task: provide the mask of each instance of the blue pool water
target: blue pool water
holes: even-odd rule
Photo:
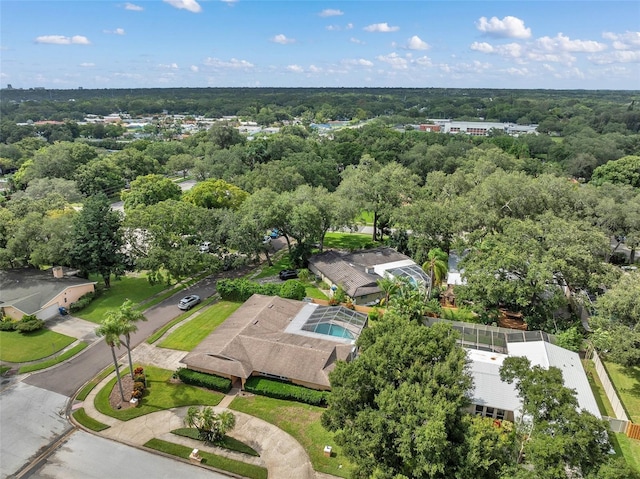
[[[315,332],[322,334],[345,338],[354,339],[353,334],[344,327],[329,323],[323,323],[316,326]]]

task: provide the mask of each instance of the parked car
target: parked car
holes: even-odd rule
[[[298,275],[297,270],[289,269],[285,270],[281,270],[279,273],[279,278],[284,281],[291,279],[299,278],[298,277]]]
[[[271,243],[272,239],[270,236],[266,235],[263,238],[263,239],[262,243],[266,245],[270,243]]]
[[[281,236],[281,234],[278,229],[274,228],[269,234],[269,235],[272,239],[276,239]]]
[[[201,302],[201,298],[197,295],[189,295],[181,299],[178,305],[179,309],[184,310],[189,310],[193,307]]]
[[[199,247],[200,252],[203,253],[208,253],[210,250],[211,242],[205,241],[207,242],[202,242]]]

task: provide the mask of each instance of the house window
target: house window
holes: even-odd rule
[[[483,416],[484,414],[484,406],[480,405],[476,405],[475,408],[475,414]]]
[[[501,420],[503,420],[505,416],[505,411],[497,408],[495,418]]]
[[[485,416],[488,417],[494,417],[494,408],[488,407],[486,409]]]

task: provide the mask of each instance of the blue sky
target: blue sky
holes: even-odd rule
[[[0,7],[0,83],[18,88],[40,87],[55,88],[226,87],[454,87],[576,89],[640,89],[640,1],[630,1],[380,1],[362,0],[340,1],[291,0],[158,0],[148,1],[90,0],[60,1],[2,0]]]

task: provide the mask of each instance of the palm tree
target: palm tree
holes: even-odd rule
[[[448,270],[448,255],[439,248],[435,248],[428,251],[427,260],[423,265],[422,268],[429,273],[430,282],[427,293],[428,294],[427,298],[430,299],[434,283],[435,283],[439,286],[442,282]]]
[[[389,301],[392,296],[397,293],[400,287],[400,283],[396,279],[389,276],[386,276],[381,279],[377,280],[377,286],[381,289],[385,296],[381,301],[381,306],[388,306]]]
[[[138,327],[134,324],[140,320],[145,321],[147,320],[143,313],[133,308],[134,302],[127,299],[120,307],[117,311],[109,311],[106,316],[120,323],[121,327],[121,334],[124,335],[124,344],[127,350],[131,377],[134,378],[134,371],[131,354],[131,339],[130,335],[138,330]]]
[[[109,346],[111,348],[112,356],[114,362],[118,385],[121,395],[122,401],[125,401],[118,362],[115,352],[115,347],[118,346],[119,348],[121,343],[120,336],[122,334],[121,323],[112,319],[107,315],[95,332],[100,337],[104,337],[105,341]]]

